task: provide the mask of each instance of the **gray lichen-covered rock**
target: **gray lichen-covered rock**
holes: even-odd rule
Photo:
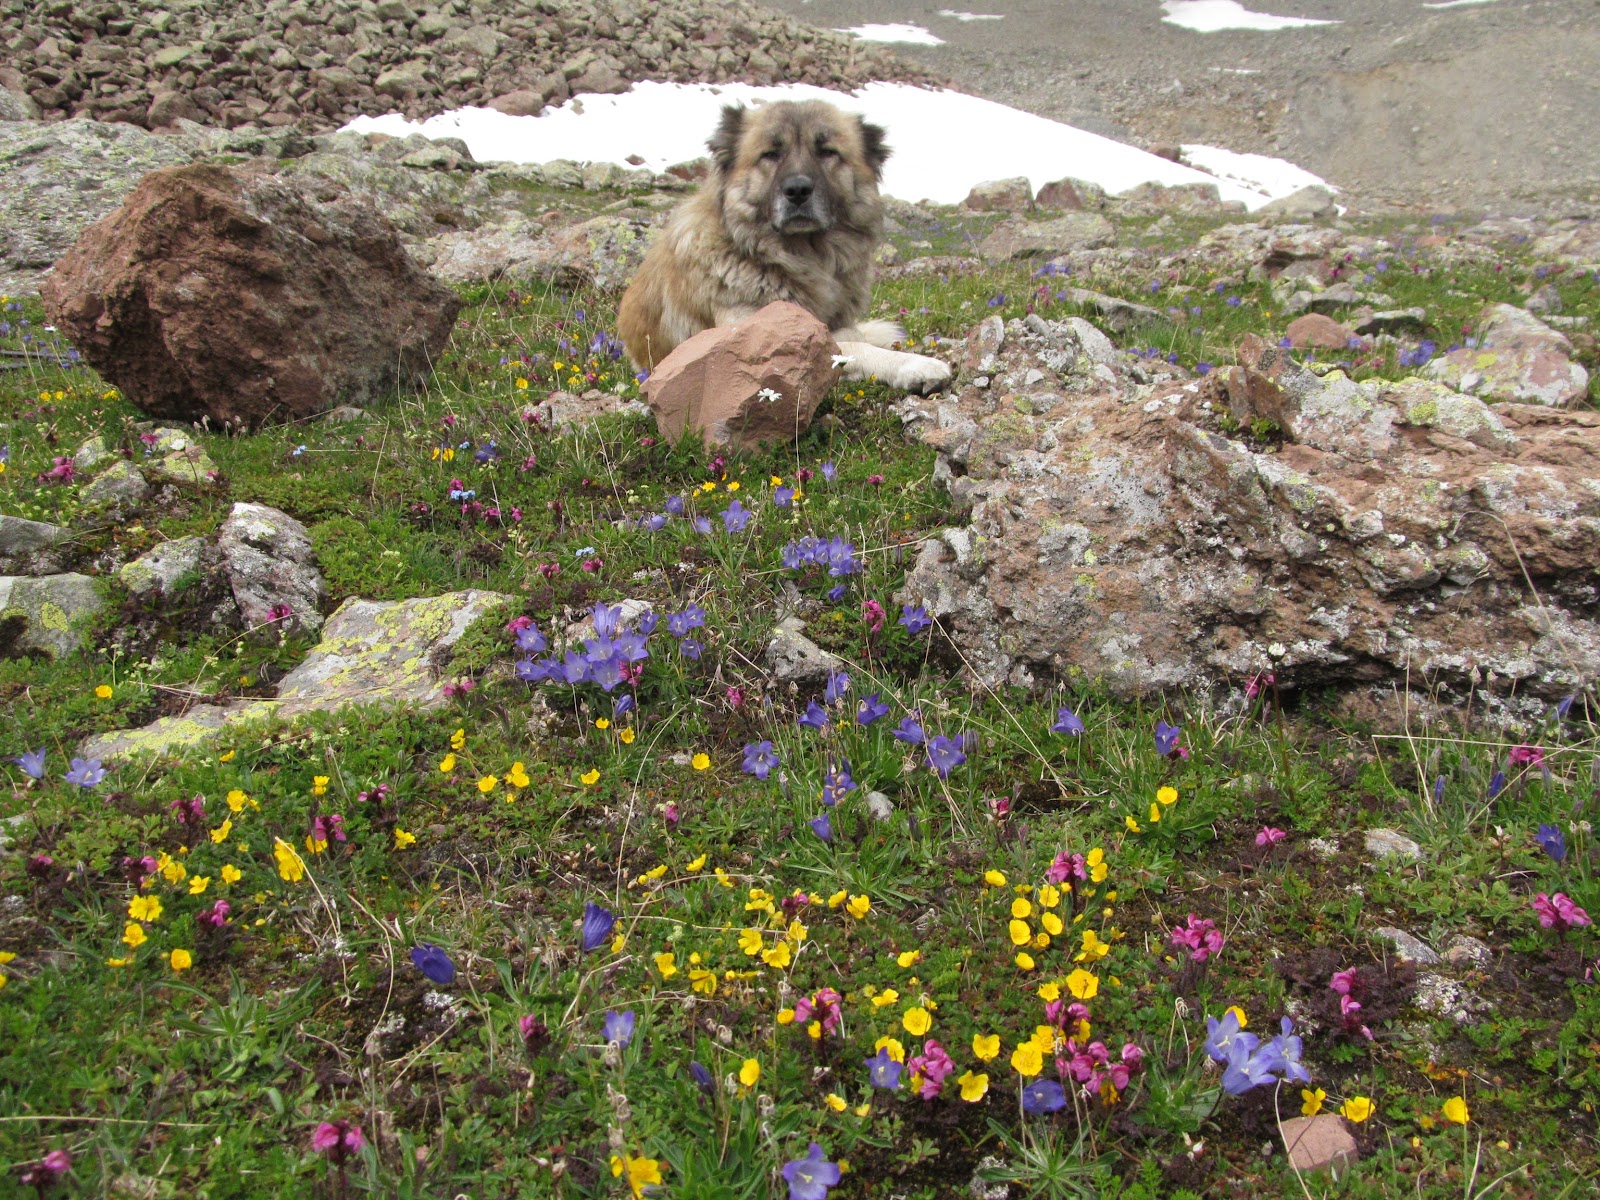
[[[60,570],[60,548],[73,539],[73,533],[69,528],[0,513],[0,573],[22,575],[46,575]]]
[[[13,653],[41,652],[53,659],[72,653],[82,645],[81,625],[100,612],[104,604],[94,580],[81,574],[59,574],[39,577],[0,577],[0,640],[0,652]]]
[[[1337,370],[1314,374],[1274,345],[1249,336],[1231,366],[1198,380],[1160,361],[1120,355],[1084,322],[1047,321],[1037,315],[1007,323],[987,319],[969,336],[960,385],[940,399],[907,398],[898,408],[909,434],[939,451],[933,473],[971,524],[923,543],[900,600],[925,605],[958,644],[974,680],[989,686],[1083,673],[1128,696],[1179,686],[1241,685],[1258,672],[1273,671],[1281,686],[1363,684],[1419,676],[1448,694],[1478,693],[1509,712],[1568,694],[1600,671],[1600,624],[1593,599],[1600,584],[1600,495],[1592,465],[1600,459],[1600,415],[1521,405],[1490,405],[1425,380],[1355,382]]]
[[[177,428],[162,426],[151,431],[153,441],[145,442],[145,456],[140,465],[143,473],[155,481],[199,485],[211,482],[217,473],[216,466],[192,432]]]
[[[317,647],[281,683],[277,700],[244,702],[231,706],[200,705],[180,717],[163,718],[144,728],[94,737],[84,744],[84,756],[108,758],[138,753],[172,751],[205,742],[239,721],[278,717],[288,720],[316,711],[330,711],[349,705],[414,705],[428,708],[443,702],[450,652],[468,627],[480,617],[512,602],[509,595],[481,590],[470,590],[433,597],[390,602],[349,599],[328,619]]]
[[[1588,372],[1572,360],[1573,346],[1570,340],[1532,314],[1509,304],[1490,305],[1479,318],[1478,346],[1459,348],[1431,362],[1425,369],[1428,376],[1455,389],[1490,400],[1531,403],[1562,407],[1581,405],[1588,393]]]
[[[1385,828],[1376,828],[1365,831],[1364,843],[1367,853],[1379,859],[1388,858],[1401,858],[1413,861],[1421,860],[1422,854],[1421,847],[1413,840],[1391,829]]]
[[[824,679],[832,672],[844,669],[846,664],[839,657],[824,650],[803,634],[804,625],[796,618],[787,618],[775,629],[766,651],[766,664],[771,677],[778,682],[808,682]]]
[[[986,262],[999,263],[1036,258],[1048,258],[1074,250],[1093,249],[1113,244],[1116,230],[1109,220],[1095,213],[1077,211],[1043,221],[1009,220],[999,226],[979,244],[978,253]]]
[[[179,581],[199,571],[204,541],[196,536],[187,536],[163,543],[123,566],[119,572],[119,577],[127,588],[136,595],[166,595],[171,593]]]
[[[1440,962],[1440,956],[1420,939],[1405,930],[1394,927],[1384,926],[1374,930],[1374,936],[1393,946],[1395,956],[1399,961],[1415,963],[1421,965],[1434,965]]]
[[[326,594],[323,578],[316,566],[307,529],[298,521],[277,509],[250,503],[235,503],[231,515],[218,532],[217,542],[236,602],[247,628],[298,627],[312,632],[320,628],[324,619],[317,610]]]
[[[127,505],[136,504],[144,498],[149,490],[149,485],[142,473],[132,462],[118,459],[81,489],[80,499],[87,504]]]

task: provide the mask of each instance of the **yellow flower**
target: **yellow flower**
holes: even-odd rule
[[[591,768],[591,770],[579,776],[581,784],[587,786],[593,786],[600,778],[600,771],[596,768]]]
[[[1339,1110],[1340,1114],[1354,1123],[1361,1123],[1368,1119],[1375,1110],[1375,1105],[1368,1097],[1357,1096],[1344,1101]]]
[[[330,780],[329,776],[318,775],[313,777],[313,784],[312,791],[314,796],[321,796],[326,794]]]
[[[904,1047],[896,1037],[885,1035],[876,1040],[873,1047],[874,1051],[887,1050],[889,1056],[893,1061],[903,1063],[905,1059]]]
[[[136,948],[148,941],[147,936],[141,925],[129,921],[126,925],[122,941],[131,948]]]
[[[688,972],[692,991],[710,996],[715,993],[717,977],[715,972],[703,969],[693,968]]]
[[[841,890],[828,897],[827,904],[830,909],[836,909],[846,902],[848,894],[846,890]]]
[[[1224,1015],[1231,1013],[1236,1017],[1240,1030],[1248,1026],[1247,1017],[1244,1011],[1238,1006],[1232,1006],[1226,1010]]]
[[[1309,1117],[1317,1115],[1321,1110],[1327,1094],[1321,1087],[1314,1090],[1301,1089],[1301,1095],[1303,1100],[1302,1109],[1302,1114]]]
[[[845,910],[852,916],[859,920],[864,919],[868,914],[871,905],[870,898],[866,895],[857,895],[849,898]]]
[[[609,718],[601,717],[594,722],[596,728],[603,731],[609,729],[611,722]]]
[[[754,956],[762,950],[764,943],[761,931],[751,928],[745,928],[740,931],[738,938],[738,944],[741,951],[748,956]]]
[[[1025,946],[1032,940],[1032,931],[1025,921],[1013,919],[1008,924],[1009,937],[1014,946]]]
[[[1057,1044],[1055,1027],[1041,1024],[1037,1026],[1031,1040],[1034,1045],[1038,1047],[1042,1055],[1048,1056],[1053,1054]]]
[[[781,941],[771,948],[761,951],[761,959],[770,967],[781,970],[787,968],[792,962],[792,954],[789,942]]]
[[[643,873],[640,878],[642,882],[653,882],[663,878],[668,869],[668,865],[663,863],[656,866]]]
[[[1108,866],[1105,861],[1103,849],[1096,847],[1090,851],[1086,857],[1086,867],[1089,873],[1090,880],[1095,883],[1103,882],[1108,872]]]
[[[776,1018],[777,1022],[780,1026],[786,1026],[792,1024],[796,1018],[796,1014],[794,1008],[786,1008],[779,1011]]]
[[[1032,903],[1024,897],[1018,897],[1011,904],[1011,916],[1016,919],[1024,919],[1032,915]]]
[[[113,689],[107,685],[103,684],[96,687],[95,692],[96,697],[103,700],[111,698],[113,694]]]
[[[1011,1055],[1010,1062],[1014,1070],[1025,1077],[1032,1077],[1039,1074],[1043,1065],[1043,1057],[1038,1046],[1034,1042],[1030,1041],[1018,1045]]]
[[[1017,966],[1024,970],[1031,970],[1035,968],[1036,963],[1031,955],[1025,952],[1021,952],[1016,955],[1015,960]]]
[[[221,869],[220,874],[224,883],[231,884],[239,881],[242,877],[242,873],[238,868],[231,864],[225,864]]]
[[[153,896],[136,896],[130,900],[128,908],[128,915],[132,920],[151,922],[159,920],[163,910],[160,900]]]
[[[707,481],[701,485],[701,491],[708,493],[715,492],[717,485],[714,481]]]
[[[914,950],[909,950],[898,955],[896,960],[899,967],[903,969],[909,969],[921,959],[920,951]]]
[[[1178,800],[1178,792],[1173,788],[1169,786],[1165,786],[1157,790],[1156,798],[1162,806],[1170,806]]]
[[[1133,816],[1129,815],[1125,817],[1125,825],[1128,831],[1137,834],[1143,831]]]
[[[786,931],[786,937],[797,947],[805,941],[809,934],[808,928],[796,918],[791,921]]]
[[[1110,951],[1110,945],[1100,940],[1096,932],[1091,929],[1085,929],[1082,934],[1082,951],[1073,958],[1077,962],[1093,962],[1105,956]]]
[[[486,794],[494,790],[499,781],[498,778],[492,775],[487,775],[477,779],[477,787],[480,792]]]
[[[906,1010],[902,1017],[902,1024],[906,1031],[915,1037],[920,1037],[926,1034],[931,1027],[932,1023],[931,1017],[925,1009],[919,1006]]]
[[[717,866],[714,870],[719,885],[726,889],[730,889],[734,887],[734,879],[722,868]]]
[[[969,1069],[955,1081],[959,1084],[961,1100],[972,1103],[980,1102],[987,1092],[989,1077],[985,1074],[975,1074]]]
[[[735,492],[739,490],[741,486],[740,482],[736,480],[729,483],[726,485],[728,492]]]
[[[635,741],[635,730],[631,727],[625,727],[619,733],[619,738],[623,744],[630,745]]]
[[[1160,806],[1152,802],[1150,806],[1148,817],[1149,822],[1153,824],[1158,823],[1161,819],[1161,810]]]
[[[984,876],[984,881],[987,886],[998,888],[1005,887],[1007,882],[1006,877],[1002,872],[994,869],[989,869]]]
[[[176,972],[180,972],[193,966],[193,958],[190,951],[182,949],[175,949],[170,952],[169,959],[171,968]]]
[[[508,786],[519,788],[527,788],[531,781],[525,770],[524,762],[517,760],[503,778]]]
[[[134,961],[134,957],[130,956],[125,958],[109,958],[105,961],[107,966],[114,967],[125,967],[131,965]]]
[[[694,873],[700,871],[706,864],[708,858],[707,854],[703,853],[686,864],[685,870],[690,873]]]
[[[1069,974],[1065,982],[1070,993],[1078,1000],[1090,1000],[1098,994],[1099,982],[1098,977],[1080,968]]]
[[[417,840],[415,835],[396,826],[394,830],[395,848],[397,850],[406,848],[414,844]]]
[[[895,1005],[900,998],[897,990],[893,988],[887,988],[872,997],[871,1002],[875,1007],[885,1007]]]
[[[177,885],[187,876],[187,870],[183,865],[163,855],[166,860],[160,871],[170,884]]]
[[[812,1020],[806,1027],[807,1034],[811,1039],[820,1041],[823,1031],[821,1022],[818,1020]]]
[[[520,390],[526,390],[529,386],[529,381],[524,377],[518,377],[515,381],[515,386]]]
[[[829,1093],[824,1100],[825,1105],[831,1110],[836,1113],[843,1113],[847,1107],[847,1102],[841,1097],[834,1093]]]
[[[233,761],[236,755],[236,750],[230,750],[220,755],[218,761],[224,763]]]
[[[675,962],[675,956],[671,951],[655,954],[654,959],[658,971],[663,979],[667,979],[679,972]]]
[[[1045,911],[1040,916],[1040,924],[1047,933],[1052,936],[1058,936],[1063,930],[1063,924],[1059,917],[1053,912]]]
[[[210,881],[210,877],[200,876],[193,876],[189,882],[189,894],[194,895],[198,895],[204,893],[209,885]]]
[[[464,749],[466,738],[464,728],[459,728],[451,735],[450,744],[452,750],[457,751]]]
[[[210,831],[210,839],[213,844],[220,844],[226,841],[231,832],[232,825],[231,818],[225,818],[223,823],[217,828]]]
[[[1459,1125],[1466,1125],[1470,1118],[1468,1106],[1463,1096],[1452,1097],[1443,1104],[1442,1115],[1446,1120]]]
[[[663,1182],[661,1174],[662,1165],[660,1161],[649,1158],[626,1156],[612,1156],[610,1160],[611,1172],[614,1177],[624,1176],[635,1200],[642,1200],[645,1186],[658,1185]]]
[[[709,768],[710,764],[709,756],[702,752],[695,754],[691,761],[692,768],[698,771],[703,771]]]
[[[239,789],[234,789],[227,792],[226,802],[233,813],[239,814],[247,804],[258,807],[245,792]]]
[[[316,854],[320,854],[326,851],[328,846],[328,841],[325,839],[316,839],[308,834],[304,841],[309,853]]]
[[[1048,1002],[1053,1002],[1059,999],[1060,993],[1060,985],[1054,981],[1047,981],[1039,986],[1036,993],[1040,998]]]
[[[871,1103],[869,1101],[856,1107],[852,1110],[858,1118],[865,1119],[871,1115]],[[842,1159],[840,1164],[841,1172],[846,1164]]]
[[[753,1088],[759,1080],[761,1072],[761,1068],[758,1060],[754,1058],[747,1058],[743,1063],[739,1071],[738,1076],[742,1085],[747,1088]]]
[[[452,752],[445,755],[438,765],[438,770],[442,773],[449,773],[453,771],[457,764],[456,755]]]
[[[1048,883],[1041,887],[1038,893],[1038,899],[1041,906],[1047,909],[1051,909],[1057,906],[1060,900],[1060,891],[1053,885]]]
[[[287,882],[298,882],[303,879],[305,872],[305,864],[293,847],[280,837],[274,840],[274,852],[280,877]]]

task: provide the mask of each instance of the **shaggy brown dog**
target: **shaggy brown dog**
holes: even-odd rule
[[[883,130],[821,101],[782,102],[755,108],[727,107],[708,145],[714,160],[713,173],[699,191],[676,209],[621,301],[619,331],[630,357],[640,369],[650,369],[682,341],[707,328],[734,324],[772,301],[787,300],[801,305],[827,324],[847,359],[846,379],[874,377],[903,389],[928,393],[949,383],[951,369],[940,360],[890,349],[906,335],[893,321],[861,322],[869,307],[874,252],[882,238],[883,214],[878,185],[888,153]]]

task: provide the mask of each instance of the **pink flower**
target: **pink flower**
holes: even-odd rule
[[[316,1128],[312,1137],[312,1149],[327,1154],[337,1163],[342,1161],[347,1154],[359,1152],[365,1144],[365,1138],[359,1125],[344,1119],[331,1122],[322,1122]]]
[[[1347,968],[1332,975],[1329,985],[1331,989],[1344,996],[1351,996],[1359,984],[1359,980],[1356,968]]]
[[[1264,672],[1251,677],[1245,688],[1246,698],[1253,699],[1267,687],[1275,684],[1275,675],[1270,672]]]
[[[1525,744],[1519,744],[1511,749],[1508,754],[1509,762],[1516,765],[1540,766],[1544,763],[1544,753],[1541,747]]]
[[[955,1063],[937,1040],[930,1038],[925,1041],[922,1054],[909,1059],[907,1065],[911,1070],[914,1079],[920,1076],[918,1095],[925,1100],[936,1099],[942,1091],[945,1079],[953,1072]]]
[[[746,697],[743,689],[735,686],[729,686],[726,690],[726,698],[730,708],[737,710],[742,707],[745,702]]]
[[[226,900],[217,900],[211,909],[200,912],[196,916],[196,921],[209,926],[214,929],[220,929],[227,923],[232,908]]]
[[[1542,927],[1554,929],[1561,936],[1570,928],[1587,926],[1592,923],[1588,913],[1563,893],[1556,893],[1552,897],[1540,892],[1531,903]]]
[[[1288,837],[1286,831],[1273,827],[1265,826],[1256,834],[1255,843],[1258,847],[1269,848]]]
[[[1169,942],[1175,947],[1188,949],[1191,962],[1204,963],[1224,946],[1224,937],[1211,919],[1201,919],[1191,912],[1184,927],[1173,931]]]
[[[677,804],[668,802],[663,809],[663,818],[670,829],[674,829],[681,818],[680,811]]]
[[[871,632],[875,634],[882,631],[886,618],[886,614],[883,606],[874,600],[869,599],[862,602],[862,613],[863,619],[868,625]]]
[[[1087,865],[1083,854],[1063,852],[1056,856],[1046,874],[1047,881],[1053,884],[1087,881]]]
[[[873,486],[881,486],[885,481],[883,474],[873,474],[868,477],[867,482]]]

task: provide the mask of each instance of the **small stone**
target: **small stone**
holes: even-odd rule
[[[0,514],[0,570],[16,574],[49,574],[59,569],[54,550],[73,539],[72,531],[64,527],[14,516]]]
[[[869,814],[877,821],[886,823],[892,820],[894,813],[894,808],[892,803],[884,793],[877,791],[869,791],[864,798]]]
[[[16,621],[19,625],[9,646],[0,646],[0,652],[39,652],[57,659],[78,650],[83,641],[79,626],[104,608],[95,580],[80,574],[59,574],[40,577],[0,577],[0,622]]]
[[[1087,212],[1068,212],[1051,220],[1037,222],[1014,218],[1000,225],[979,244],[978,253],[986,262],[999,263],[1038,258],[1050,258],[1070,251],[1095,249],[1113,244],[1116,236],[1114,225],[1102,216]]]
[[[1070,303],[1092,307],[1113,333],[1121,334],[1170,320],[1166,314],[1154,308],[1082,288],[1068,288],[1066,298]]]
[[[1344,350],[1353,336],[1352,331],[1326,315],[1312,313],[1298,318],[1287,327],[1286,334],[1294,348],[1314,348]]]
[[[144,498],[149,489],[148,483],[135,465],[127,460],[118,460],[82,489],[79,497],[88,504],[136,504]]]
[[[1359,1154],[1355,1140],[1343,1118],[1332,1113],[1320,1113],[1314,1116],[1292,1118],[1281,1123],[1281,1133],[1290,1164],[1299,1171],[1313,1171],[1328,1170],[1334,1174],[1358,1160]]]
[[[774,681],[799,683],[826,678],[832,672],[845,669],[845,661],[824,650],[799,631],[804,626],[797,620],[791,619],[779,625],[768,644],[765,657],[768,669]]]
[[[1294,221],[1320,218],[1336,215],[1337,209],[1332,192],[1320,185],[1310,185],[1290,195],[1270,202],[1257,210],[1257,216],[1264,219],[1268,218],[1286,221]]]
[[[1560,314],[1564,307],[1559,293],[1553,284],[1545,284],[1532,294],[1524,303],[1524,307],[1527,311],[1541,315]]]
[[[1487,944],[1476,938],[1466,935],[1454,935],[1447,944],[1442,954],[1442,958],[1445,963],[1460,968],[1485,968],[1492,962],[1493,952]]]
[[[308,531],[303,524],[277,509],[239,501],[219,530],[217,542],[235,599],[247,628],[280,627],[273,610],[288,606],[287,626],[316,632],[324,621],[317,608],[326,594],[322,575],[315,565]]]
[[[1372,312],[1370,316],[1361,319],[1354,326],[1355,333],[1365,335],[1406,332],[1419,333],[1426,329],[1428,322],[1427,310],[1419,307]]]
[[[339,405],[325,414],[323,420],[330,423],[346,423],[369,420],[373,419],[365,409],[351,405]]]
[[[123,566],[118,574],[124,584],[135,595],[169,595],[177,581],[198,571],[203,542],[198,536],[188,536],[170,541],[154,548]]]
[[[1034,206],[1033,192],[1029,180],[1025,177],[1015,177],[1002,180],[979,183],[971,189],[968,196],[960,203],[963,209],[974,212],[1005,212],[1018,213],[1030,211]]]
[[[1396,951],[1396,957],[1403,962],[1410,962],[1422,965],[1436,965],[1440,960],[1439,955],[1418,938],[1406,931],[1395,927],[1381,927],[1373,931],[1375,936],[1393,944]]]
[[[1367,831],[1364,836],[1365,846],[1368,853],[1379,858],[1384,858],[1397,856],[1419,861],[1422,856],[1422,849],[1416,842],[1394,830],[1386,828],[1376,828]]]

